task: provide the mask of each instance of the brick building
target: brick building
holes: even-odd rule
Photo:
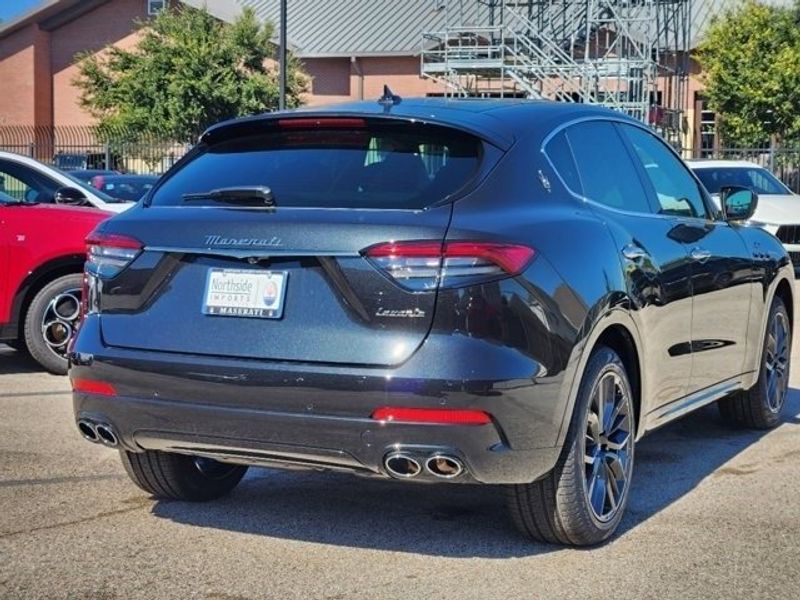
[[[126,47],[133,45],[137,39],[135,21],[147,18],[151,3],[146,0],[46,0],[38,9],[0,26],[0,79],[4,86],[4,93],[0,95],[0,125],[50,126],[55,125],[81,125],[91,123],[91,117],[78,106],[78,91],[71,83],[77,73],[74,58],[77,52],[97,51],[110,44]]]
[[[4,81],[4,92],[0,97],[0,125],[49,126],[76,126],[92,124],[92,118],[78,104],[78,91],[72,83],[77,73],[75,58],[77,53],[99,51],[108,45],[129,48],[137,42],[137,24],[165,5],[165,0],[45,0],[38,8],[0,26],[0,81]],[[377,97],[384,83],[388,83],[405,95],[423,95],[442,91],[437,85],[420,77],[417,50],[421,30],[412,24],[400,38],[394,39],[394,47],[386,52],[386,40],[373,39],[366,43],[356,35],[348,36],[351,47],[342,39],[333,47],[337,35],[320,36],[319,32],[328,17],[323,12],[316,27],[308,29],[310,13],[306,10],[302,14],[306,21],[296,24],[304,29],[300,42],[290,38],[290,46],[303,60],[312,80],[308,104],[321,104],[361,97]],[[188,0],[185,4],[207,7],[215,16],[227,20],[234,18],[241,8],[237,0],[206,1]],[[275,3],[244,2],[258,8],[260,16],[271,17]],[[322,41],[304,52],[306,39]],[[416,5],[432,5],[428,0],[417,0]],[[363,6],[368,7],[371,2],[358,2]],[[362,27],[370,25],[362,20]]]
[[[279,0],[44,0],[37,8],[10,22],[0,25],[0,80],[5,84],[0,99],[0,125],[55,127],[89,125],[93,120],[78,104],[78,90],[71,84],[76,75],[75,55],[82,52],[96,52],[111,44],[130,48],[137,40],[137,26],[170,2],[179,2],[197,7],[205,6],[216,18],[232,21],[245,5],[252,8],[260,18],[277,23]],[[312,79],[307,103],[312,105],[379,97],[383,84],[389,84],[395,92],[405,96],[440,95],[445,92],[444,86],[420,75],[420,55],[423,33],[443,28],[446,23],[445,0],[289,0],[288,37],[291,50],[302,59]],[[713,144],[714,114],[704,109],[696,65],[692,64],[683,113],[686,118],[685,147]],[[704,0],[700,3],[714,14],[737,0]],[[488,6],[488,2],[465,0],[459,4],[466,7]],[[695,23],[692,34],[695,39],[702,33],[703,24]],[[773,3],[784,3],[791,0],[763,0]],[[482,17],[476,13],[475,22],[480,26]]]

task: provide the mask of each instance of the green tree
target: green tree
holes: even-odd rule
[[[800,2],[794,9],[764,5],[748,0],[714,21],[698,49],[697,57],[704,70],[705,92],[710,108],[719,114],[724,143],[748,145],[762,143],[774,136],[780,140],[800,139]]]
[[[229,24],[217,20],[206,11],[183,7],[161,12],[155,19],[142,25],[142,37],[131,51],[112,46],[97,54],[84,54],[79,59],[79,74],[75,81],[81,92],[80,103],[97,119],[100,137],[120,141],[144,137],[191,142],[208,126],[225,119],[254,114],[277,108],[279,95],[278,74],[274,56],[276,49],[271,42],[273,29],[270,23],[261,24],[251,10],[245,10],[235,23]],[[289,107],[299,106],[308,80],[293,57],[289,62],[287,101]]]

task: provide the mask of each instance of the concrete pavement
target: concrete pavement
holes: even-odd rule
[[[0,345],[0,598],[184,599],[358,599],[633,598],[798,598],[800,579],[800,378],[795,368],[785,425],[766,434],[732,429],[721,423],[713,406],[650,435],[638,446],[633,494],[621,533],[605,546],[587,551],[534,545],[518,535],[506,514],[501,490],[485,487],[408,484],[339,474],[253,469],[229,498],[213,503],[155,502],[128,481],[115,452],[83,441],[74,427],[67,379],[41,373],[30,360]]]

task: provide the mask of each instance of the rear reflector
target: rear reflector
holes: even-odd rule
[[[115,387],[108,383],[94,380],[82,379],[72,379],[72,388],[74,392],[108,396],[116,396],[117,394]]]
[[[483,425],[491,423],[491,418],[489,414],[483,411],[477,410],[408,408],[396,407],[383,407],[374,411],[370,418],[381,421],[412,423],[425,423],[459,425]]]
[[[442,243],[434,241],[411,241],[378,244],[364,250],[363,254],[404,287],[415,290],[426,290],[441,287],[454,287],[477,284],[482,281],[518,275],[524,270],[535,256],[535,251],[528,246],[485,242],[455,241]]]

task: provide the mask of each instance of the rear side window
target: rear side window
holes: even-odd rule
[[[183,195],[201,193],[222,188],[267,186],[271,189],[277,206],[333,208],[420,209],[446,198],[467,184],[477,171],[481,156],[481,142],[475,137],[443,127],[405,123],[366,125],[346,128],[304,127],[286,120],[283,125],[267,131],[220,141],[200,149],[196,156],[170,175],[155,191],[150,203],[156,205],[181,205]]]
[[[585,196],[598,203],[620,210],[644,213],[652,212],[647,199],[647,195],[628,152],[614,125],[610,122],[594,121],[573,125],[567,129],[567,135],[577,166]]]
[[[570,191],[576,194],[583,195],[583,191],[574,158],[565,133],[562,131],[557,134],[549,141],[545,147],[545,151],[554,168]]]

